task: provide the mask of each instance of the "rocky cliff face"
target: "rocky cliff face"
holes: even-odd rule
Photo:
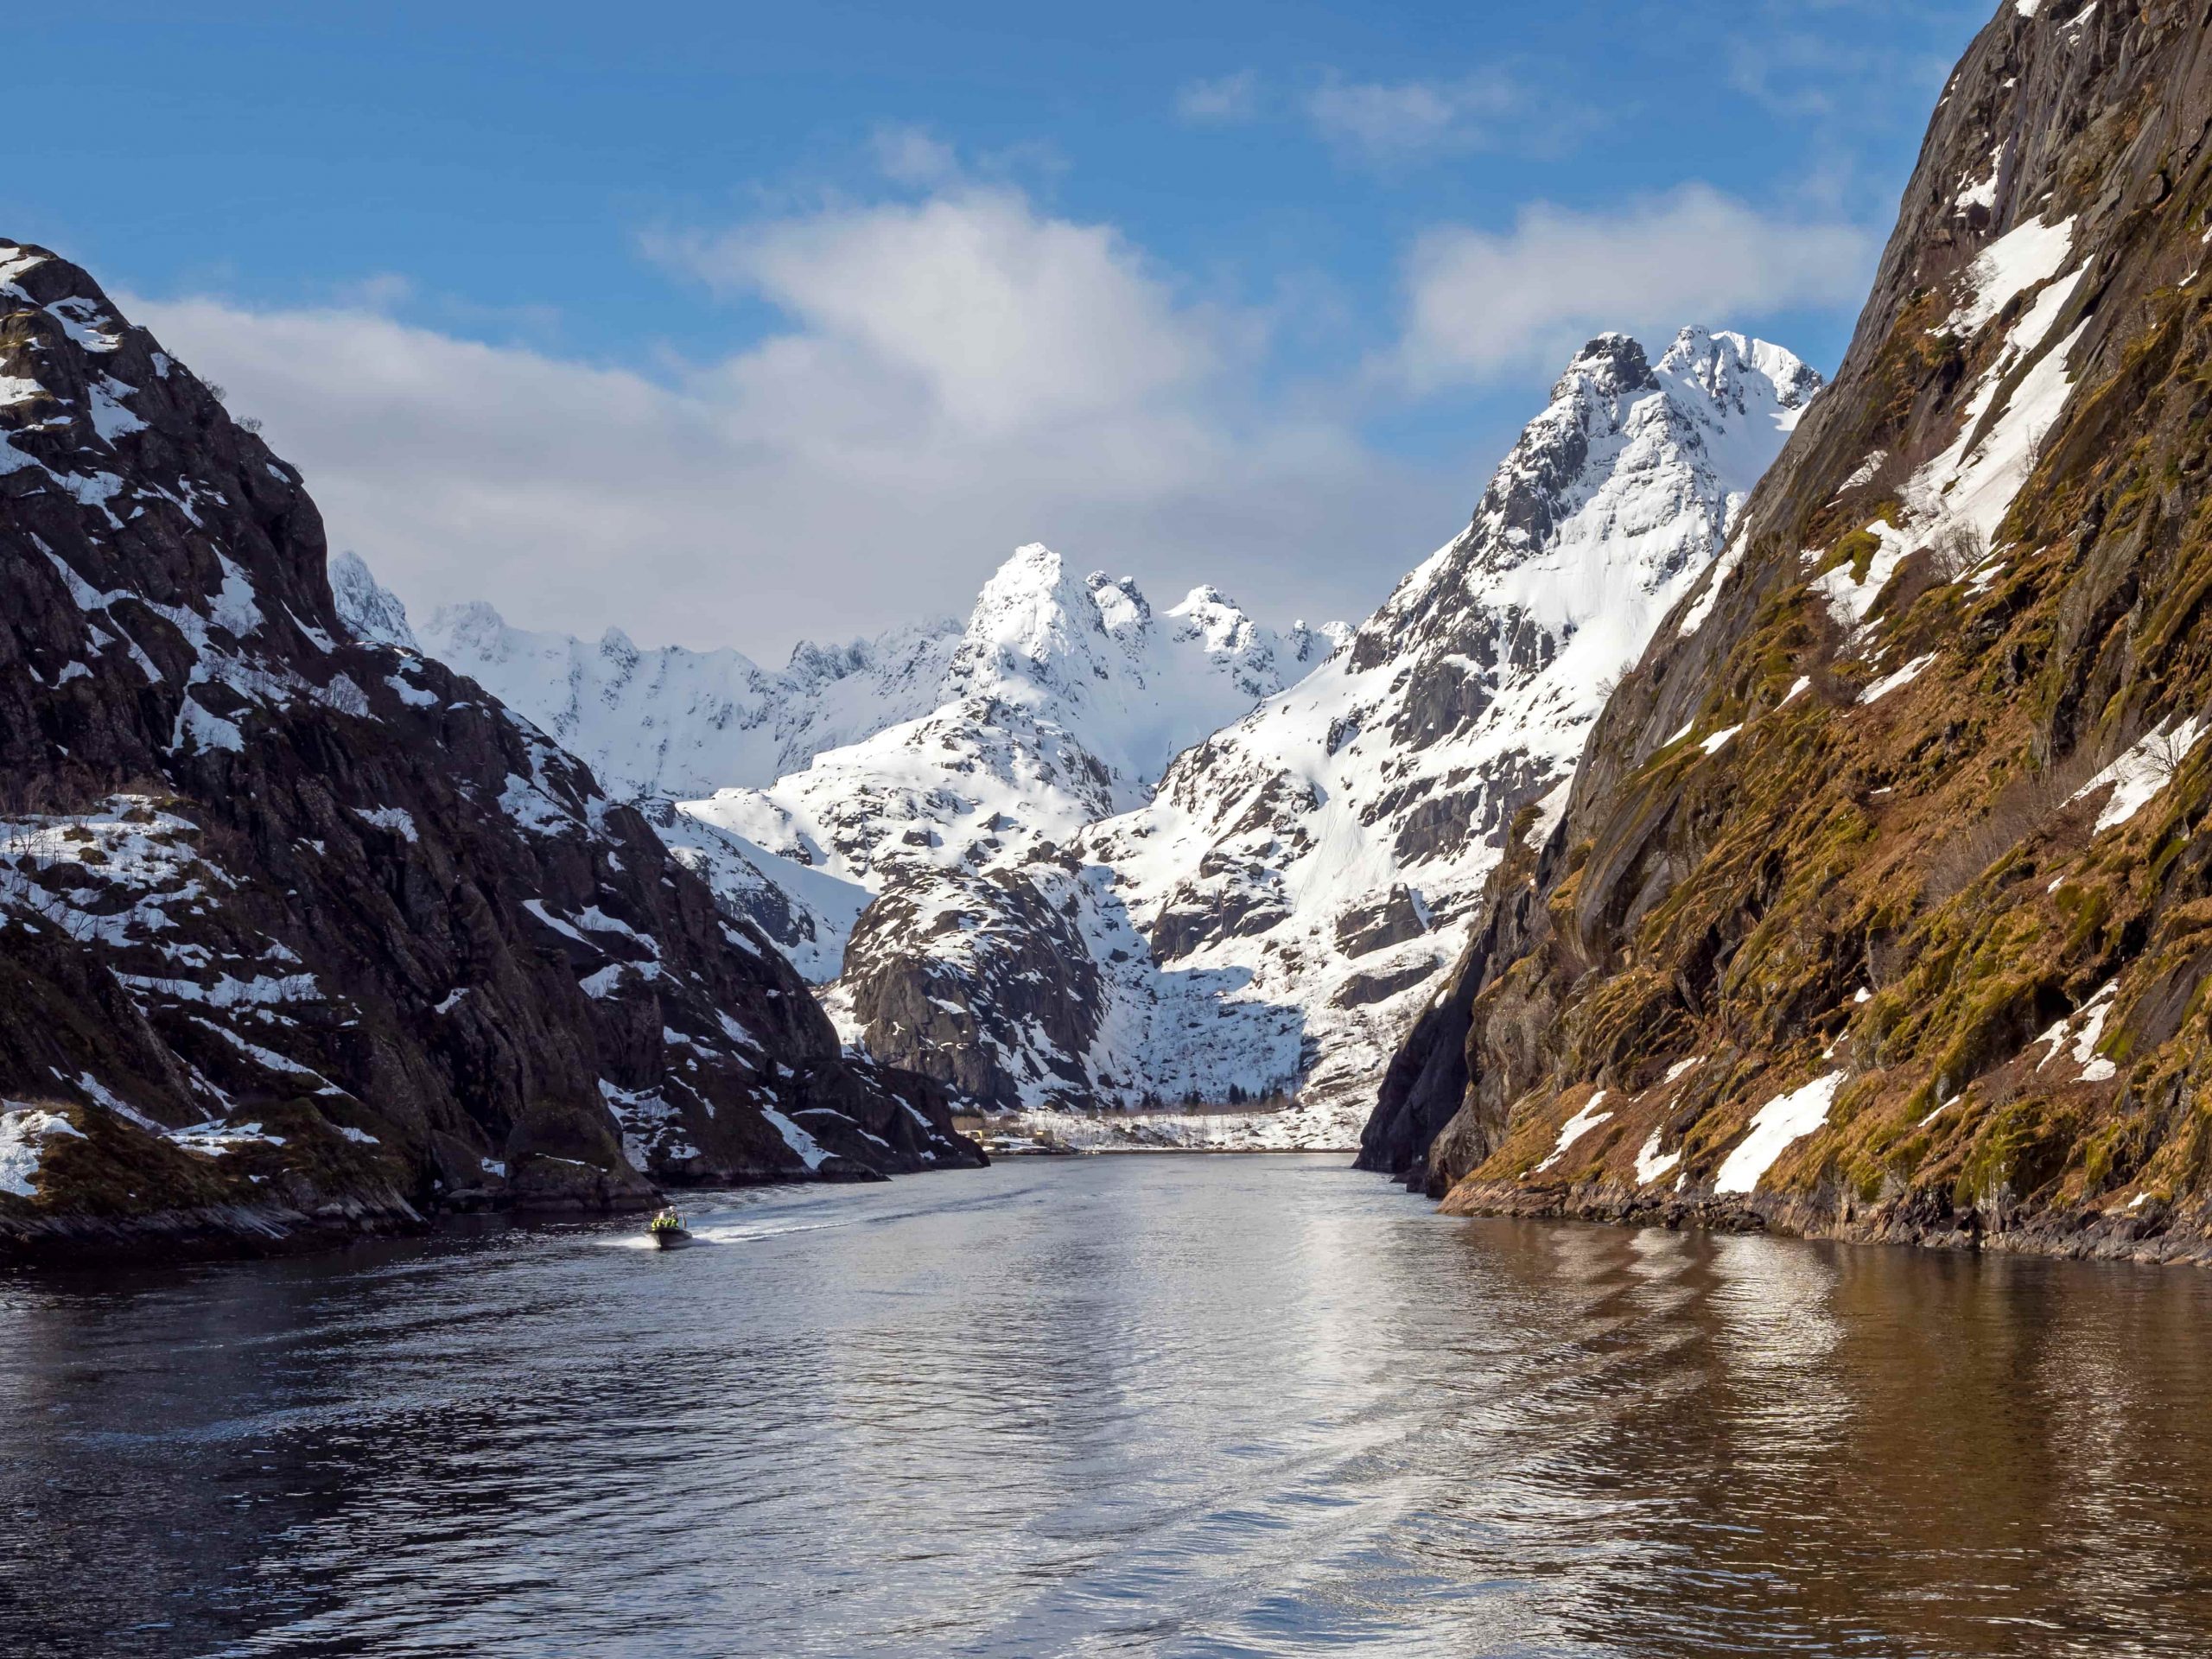
[[[219,1247],[407,1224],[438,1205],[637,1204],[658,1183],[842,1176],[977,1161],[950,1128],[942,1090],[915,1077],[849,1062],[804,984],[755,930],[728,919],[637,812],[603,796],[586,768],[473,683],[399,643],[404,617],[348,631],[326,576],[321,524],[297,476],[77,269],[43,250],[0,244],[0,1253],[184,1241]]]
[[[2212,285],[2202,277],[2212,224],[2212,22],[2200,4],[2005,3],[1949,81],[1849,354],[1753,499],[1721,560],[1668,620],[1598,720],[1557,828],[1499,871],[1452,985],[1394,1061],[1362,1160],[1448,1192],[1453,1210],[1629,1217],[2084,1252],[2204,1254],[2212,1154],[2203,987],[2211,908],[2212,661],[2202,604],[2212,587]]]

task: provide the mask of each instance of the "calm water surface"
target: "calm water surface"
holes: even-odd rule
[[[2212,1643],[2212,1275],[1564,1226],[1454,1222],[1332,1160],[1119,1158],[1024,1162],[868,1188],[752,1192],[694,1206],[708,1244],[668,1255],[636,1249],[635,1223],[488,1230],[324,1259],[92,1279],[0,1277],[0,1653],[30,1655],[1257,1655],[1359,1649],[1394,1655],[2207,1655]]]

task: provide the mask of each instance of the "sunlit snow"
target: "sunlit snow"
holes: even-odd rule
[[[1820,1077],[1763,1106],[1753,1117],[1746,1137],[1730,1153],[1716,1176],[1715,1192],[1721,1194],[1750,1194],[1789,1146],[1824,1126],[1844,1077],[1840,1071]]]
[[[36,1179],[49,1141],[58,1138],[85,1138],[67,1118],[47,1111],[20,1106],[15,1102],[0,1102],[0,1192],[24,1198],[34,1197]]]
[[[2163,722],[2095,775],[2069,798],[2079,801],[2107,788],[2111,791],[2094,826],[2098,834],[2128,822],[2170,785],[2177,768],[2193,752],[2206,733],[2197,718],[2190,717],[2175,724]]]
[[[1592,1129],[1610,1120],[1613,1114],[1599,1109],[1606,1096],[1606,1090],[1600,1090],[1561,1126],[1552,1153],[1530,1173],[1540,1173],[1558,1165],[1577,1141]]]

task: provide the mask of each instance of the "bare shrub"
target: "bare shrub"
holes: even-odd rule
[[[2015,848],[2035,836],[2062,830],[2067,805],[2099,768],[2094,753],[2084,748],[2005,785],[1994,795],[1983,815],[1933,851],[1928,864],[1923,897],[1930,905],[1938,904],[1961,891]]]
[[[1989,551],[1986,538],[1975,525],[1955,519],[1942,525],[1927,550],[1932,573],[1942,584],[1958,582],[1979,568],[1986,561]]]
[[[2142,747],[2147,766],[2162,786],[2173,781],[2199,743],[2204,722],[2202,715],[2196,721],[2175,721],[2162,726],[2144,741]]]

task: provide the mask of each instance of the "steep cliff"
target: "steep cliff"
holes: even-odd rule
[[[1447,1192],[1452,1210],[1639,1217],[2085,1253],[2204,1255],[2212,1230],[2212,1112],[2203,980],[2212,963],[2212,753],[2199,742],[2212,724],[2212,282],[2200,280],[2212,232],[2212,17],[2202,4],[2005,3],[1948,82],[1848,356],[1755,495],[1721,560],[1667,620],[1598,720],[1558,827],[1495,880],[1454,982],[1393,1062],[1362,1160]]]
[[[977,1160],[950,1129],[942,1091],[917,1077],[850,1064],[802,981],[754,930],[730,921],[634,810],[607,800],[583,766],[474,684],[401,644],[354,637],[334,603],[320,519],[297,475],[76,268],[40,248],[0,245],[0,1253],[141,1247],[156,1239],[222,1248],[411,1224],[435,1206],[638,1205],[661,1182],[849,1177]]]

